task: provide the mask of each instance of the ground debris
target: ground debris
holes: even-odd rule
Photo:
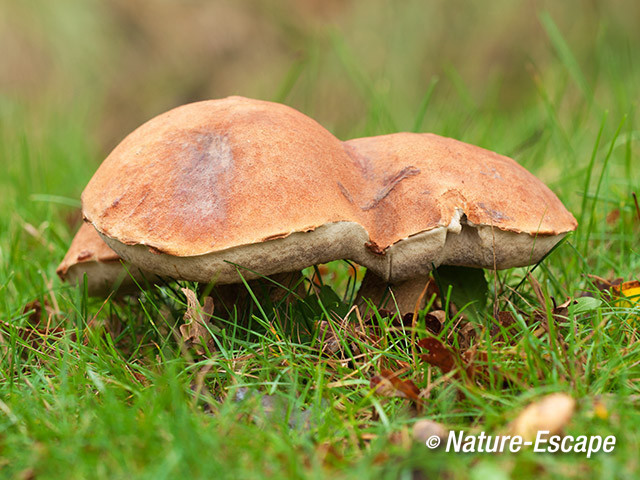
[[[370,380],[370,387],[378,394],[382,396],[407,398],[416,403],[420,403],[420,390],[411,379],[403,379],[399,377],[402,372],[393,372],[387,369],[382,369],[379,374],[373,376]]]
[[[181,289],[187,298],[187,310],[184,316],[185,324],[181,325],[179,329],[183,340],[188,348],[193,348],[196,355],[204,355],[215,350],[215,342],[211,333],[213,326],[210,321],[214,308],[213,298],[206,296],[202,307],[198,301],[196,293],[191,290],[186,288]]]

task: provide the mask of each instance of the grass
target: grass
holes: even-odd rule
[[[614,18],[604,17],[592,51],[568,38],[552,13],[539,12],[540,28],[546,33],[548,59],[540,65],[529,59],[534,96],[515,109],[501,102],[501,78],[486,83],[487,99],[472,87],[472,78],[452,64],[435,76],[405,66],[400,72],[380,73],[362,56],[356,39],[336,29],[311,40],[307,57],[286,68],[271,95],[313,114],[320,106],[301,108],[333,78],[357,98],[362,119],[350,127],[338,122],[330,126],[342,138],[403,130],[434,131],[509,154],[546,181],[580,220],[580,228],[533,271],[534,282],[526,278],[526,268],[485,273],[490,293],[473,341],[487,357],[476,359],[478,377],[448,376],[421,359],[416,340],[430,335],[423,311],[414,330],[374,307],[359,312],[366,332],[343,327],[360,323],[351,307],[355,285],[344,262],[328,266],[320,294],[273,303],[261,288],[249,285],[251,301],[215,318],[215,350],[199,356],[182,345],[178,329],[187,308],[180,286],[197,290],[195,284],[170,284],[127,299],[96,299],[58,280],[54,272],[78,224],[78,197],[100,158],[92,133],[95,112],[85,99],[96,92],[89,88],[71,102],[58,103],[53,97],[31,103],[8,95],[0,97],[0,291],[0,476],[6,478],[172,478],[238,477],[447,478],[636,478],[640,445],[640,305],[617,301],[598,288],[593,277],[638,279],[640,221],[631,192],[640,193],[640,179],[636,171],[638,142],[637,86],[640,66],[627,49],[633,42],[609,28]],[[577,400],[578,409],[566,429],[572,435],[617,435],[616,451],[587,459],[578,454],[456,454],[430,450],[412,439],[411,427],[418,418],[430,418],[458,431],[498,433],[528,404],[549,392],[566,392]],[[428,392],[419,412],[408,398],[379,396],[369,382],[387,368]],[[449,315],[439,336],[461,350],[466,347],[460,315]],[[397,101],[383,80],[400,76],[408,86],[407,101]],[[556,316],[553,308],[569,297],[581,299],[578,306]],[[508,328],[494,317],[494,312],[509,312],[515,323]],[[337,353],[323,354],[331,335],[335,331]],[[401,58],[403,43],[395,39],[396,58]]]

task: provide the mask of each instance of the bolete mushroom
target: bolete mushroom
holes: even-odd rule
[[[158,275],[180,279],[228,284],[265,275],[293,272],[314,264],[348,258],[362,265],[385,282],[396,283],[426,275],[435,266],[443,264],[504,268],[537,262],[565,233],[576,228],[575,220],[548,188],[513,160],[455,140],[427,134],[399,134],[340,142],[314,120],[285,105],[236,97],[184,105],[150,120],[125,138],[105,160],[82,193],[83,214],[112,249],[129,262]]]
[[[434,266],[447,265],[501,269],[530,265],[539,261],[568,232],[575,230],[577,222],[551,190],[543,183],[512,159],[470,144],[432,134],[399,133],[388,135],[356,139],[345,142],[345,147],[366,178],[370,178],[375,194],[372,201],[352,195],[362,210],[371,212],[368,230],[378,249],[389,261],[388,275],[382,276],[376,271],[367,273],[360,292],[361,296],[379,300],[385,284],[393,284],[399,309],[411,312],[426,282],[426,275]]]
[[[312,119],[293,109],[279,104],[236,97],[200,102],[178,107],[147,122],[122,141],[101,165],[82,194],[83,214],[110,246],[125,259],[145,269],[167,277],[221,284],[237,283],[240,274],[248,279],[285,272],[292,272],[317,263],[362,256],[352,254],[354,249],[367,253],[364,245],[369,239],[366,229],[356,221],[360,210],[345,195],[346,190],[357,191],[361,180],[341,142]]]

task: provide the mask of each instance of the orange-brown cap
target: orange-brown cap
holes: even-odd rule
[[[542,182],[512,159],[470,144],[432,134],[398,133],[380,136],[355,139],[345,142],[346,148],[360,170],[372,180],[370,189],[352,193],[362,210],[371,210],[369,223],[374,230],[369,230],[378,245],[386,247],[406,237],[437,227],[445,227],[462,214],[470,224],[491,226],[504,231],[544,236],[560,234],[575,230],[577,222],[551,190]]]
[[[178,107],[147,122],[124,139],[106,159],[92,178],[82,194],[83,214],[101,233],[127,244],[143,244],[157,251],[177,256],[194,256],[289,235],[293,232],[312,230],[327,223],[344,219],[353,209],[336,184],[336,177],[353,185],[350,160],[339,141],[315,121],[292,108],[280,104],[237,97],[199,102]]]
[[[358,208],[345,196],[346,189],[355,191],[361,181],[340,141],[312,119],[285,105],[237,97],[187,104],[155,117],[126,137],[104,161],[82,193],[83,215],[122,257],[146,269],[175,278],[232,283],[238,279],[235,263],[265,275],[290,271],[322,261],[344,258],[344,245],[364,245],[368,239],[363,227],[357,223]],[[344,221],[354,226],[339,247],[331,245],[340,228],[317,232],[318,228]],[[242,271],[249,279],[257,276],[249,271]]]
[[[398,133],[380,136],[355,139],[345,142],[345,148],[364,177],[370,179],[369,188],[350,194],[354,201],[367,216],[364,223],[377,247],[392,256],[392,271],[384,279],[401,280],[423,274],[435,265],[455,265],[490,268],[506,268],[536,263],[568,232],[575,230],[577,222],[551,190],[538,179],[512,159],[470,144],[432,134]]]

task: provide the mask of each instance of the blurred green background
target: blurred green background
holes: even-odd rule
[[[640,3],[636,1],[432,1],[249,0],[245,1],[93,0],[0,1],[0,88],[3,110],[26,103],[37,116],[74,109],[87,127],[95,163],[132,129],[150,117],[182,103],[236,94],[284,102],[309,114],[341,138],[413,129],[424,96],[435,82],[430,107],[417,129],[455,135],[512,153],[526,138],[501,139],[505,132],[491,121],[524,120],[519,113],[536,106],[544,109],[544,95],[553,103],[561,125],[571,124],[576,109],[591,105],[591,96],[597,108],[629,110],[626,99],[637,98]],[[534,117],[527,132],[545,137],[549,132],[537,132]],[[553,36],[556,29],[569,48],[566,52]]]

